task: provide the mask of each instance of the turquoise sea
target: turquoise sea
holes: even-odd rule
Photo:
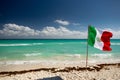
[[[7,40],[0,40],[0,61],[9,60],[49,60],[47,59],[54,60],[68,60],[85,59],[86,53],[87,40],[85,39],[19,39],[21,40],[13,39],[9,39]],[[112,51],[108,52],[102,51],[99,50],[90,46],[89,47],[88,52],[90,60],[91,59],[95,59],[99,58],[104,59],[120,59],[120,39],[112,39],[111,41],[111,45]]]

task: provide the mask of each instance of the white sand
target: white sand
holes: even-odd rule
[[[106,70],[104,69],[98,72],[96,71],[76,71],[64,72],[60,72],[54,73],[46,71],[31,72],[30,72],[22,74],[12,75],[10,76],[6,76],[0,77],[0,80],[38,80],[42,79],[45,80],[46,77],[47,78],[49,78],[49,80],[56,80],[58,80],[54,78],[57,76],[58,76],[62,79],[60,80],[120,80],[120,68],[109,66],[109,70]],[[48,79],[46,79],[46,80],[48,80]],[[51,78],[53,79],[50,79]]]
[[[8,65],[1,65],[0,68],[0,72],[9,71],[16,71],[27,70],[31,70],[32,68],[33,71],[30,71],[22,73],[16,73],[16,75],[10,73],[6,74],[0,74],[0,80],[120,80],[120,63],[119,66],[114,64],[115,65],[103,65],[103,67],[99,70],[101,71],[98,71],[95,69],[91,71],[86,71],[85,69],[83,70],[81,69],[77,70],[77,67],[81,68],[85,67],[85,64],[80,62],[76,62],[72,61],[67,63],[66,61],[61,63],[62,62],[57,62],[51,63],[48,61],[50,63],[41,62],[38,64],[39,63],[29,64],[15,65],[10,64]],[[38,71],[33,70],[33,69],[42,69],[40,68],[44,68],[49,69],[47,70],[38,70]],[[56,69],[52,71],[53,70],[49,70],[50,69],[48,68],[52,69],[50,68],[56,68]],[[96,64],[91,64],[91,66],[95,65]],[[68,73],[66,70],[65,72],[67,66],[68,68],[67,67]],[[70,68],[74,68],[73,70]]]

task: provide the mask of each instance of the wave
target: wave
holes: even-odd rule
[[[80,58],[82,56],[79,54],[66,54],[66,56],[71,57],[76,57]]]
[[[42,54],[40,53],[27,53],[29,54],[25,54],[23,55],[27,57],[34,56],[38,56]]]
[[[27,46],[31,44],[29,44],[0,44],[0,46]]]
[[[111,45],[120,45],[120,43],[111,43]]]
[[[98,53],[90,55],[93,57],[106,58],[113,56],[111,55],[113,54],[109,54],[103,53],[105,54],[101,53],[103,54],[96,54]]]
[[[11,65],[15,65],[28,64],[37,64],[46,65],[50,66],[48,65],[61,64],[59,63],[66,64],[75,64],[84,63],[87,61],[84,59],[80,60],[79,61],[77,60],[78,61],[69,60],[59,61],[61,60],[22,60],[10,61],[6,60],[8,61],[0,61],[0,65],[6,65],[4,66]],[[90,60],[90,58],[88,62],[91,63],[95,63],[99,64],[106,63],[119,63],[120,61],[120,59],[99,59],[95,60],[97,59]]]
[[[32,43],[32,45],[41,45],[45,43],[43,43]]]
[[[0,46],[28,46],[37,45],[41,45],[45,43],[34,43],[28,44],[30,43],[22,44],[24,43],[20,44],[21,43],[17,44],[0,44]]]
[[[0,65],[9,65],[14,64],[15,65],[26,64],[39,63],[41,62],[36,60],[32,60],[26,61],[28,60],[22,61],[17,60],[15,61],[0,61]]]

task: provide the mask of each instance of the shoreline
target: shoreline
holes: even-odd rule
[[[107,80],[119,80],[120,78],[120,63],[101,63],[99,64],[90,65],[86,68],[85,66],[76,65],[72,64],[71,66],[67,66],[61,65],[65,67],[43,67],[45,68],[41,67],[40,69],[40,67],[33,69],[24,70],[14,71],[4,71],[0,72],[0,80],[14,80],[12,79],[19,80],[57,80],[58,77],[62,79],[58,79],[59,80],[80,80],[78,79],[83,80],[104,80],[102,79]]]
[[[15,71],[29,70],[33,69],[42,68],[61,68],[70,67],[74,67],[78,66],[81,67],[85,67],[86,65],[86,61],[82,59],[80,60],[18,60],[4,61],[0,61],[0,72]],[[89,59],[88,62],[88,66],[92,66],[100,64],[113,64],[120,63],[120,59],[115,59],[117,60],[113,59],[115,60],[111,59],[107,59],[103,60],[102,58],[102,60],[100,59],[94,60],[96,59]]]
[[[86,71],[84,70],[91,71],[96,71],[94,70],[99,71],[105,67],[110,66],[115,66],[119,68],[120,68],[120,63],[105,63],[103,64],[98,64],[85,67],[73,66],[75,67],[69,67],[59,68],[61,67],[57,68],[53,67],[49,68],[38,68],[34,69],[24,70],[16,71],[18,70],[14,71],[6,71],[0,72],[0,75],[9,74],[10,75],[23,74],[28,72],[39,71],[47,71],[55,73],[58,72],[69,72],[73,70],[78,71]]]

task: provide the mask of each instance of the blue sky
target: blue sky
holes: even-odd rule
[[[114,38],[120,38],[120,4],[120,0],[1,0],[0,3],[0,37],[3,38],[87,38],[85,37],[87,34],[87,27],[88,25],[92,25],[100,29],[106,29],[111,31],[115,34]]]

